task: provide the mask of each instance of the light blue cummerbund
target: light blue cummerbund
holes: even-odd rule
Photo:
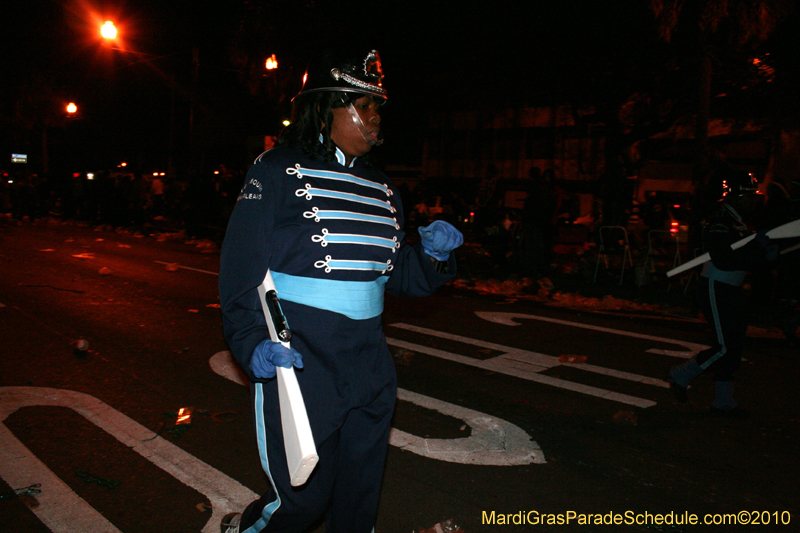
[[[372,318],[380,315],[383,311],[384,293],[384,287],[388,280],[388,276],[382,276],[371,282],[344,281],[312,278],[289,275],[273,271],[272,276],[280,299],[342,314],[352,319],[361,320]]]
[[[725,271],[718,268],[709,260],[704,266],[701,276],[713,280],[728,284],[734,286],[741,286],[746,276],[747,272],[745,271]]]

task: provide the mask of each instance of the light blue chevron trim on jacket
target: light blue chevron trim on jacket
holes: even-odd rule
[[[312,241],[320,243],[324,247],[331,243],[346,244],[352,244],[376,246],[391,249],[393,254],[400,245],[396,236],[392,239],[366,235],[352,234],[330,233],[327,229],[322,228],[322,235],[312,235]]]
[[[351,220],[388,225],[394,227],[399,230],[400,226],[395,217],[386,217],[342,210],[321,210],[314,206],[311,211],[307,211],[303,214],[305,218],[314,218],[315,222],[322,220]]]
[[[305,168],[301,167],[300,164],[295,164],[294,168],[287,168],[286,173],[290,175],[295,175],[298,179],[308,176],[323,179],[348,182],[362,186],[376,189],[381,191],[388,196],[394,195],[386,184],[382,184],[378,183],[346,173],[342,173],[317,169]]]
[[[280,299],[342,314],[354,320],[363,320],[378,316],[383,312],[384,292],[384,286],[388,280],[388,276],[383,276],[373,281],[367,282],[346,281],[310,278],[290,275],[272,271],[272,276]]]
[[[392,265],[390,260],[385,263],[381,262],[360,260],[349,260],[333,259],[331,255],[327,255],[324,260],[317,261],[313,264],[317,268],[324,268],[326,273],[336,270],[378,271],[384,273],[393,270],[394,266]]]
[[[380,207],[393,213],[397,210],[392,206],[390,202],[370,197],[355,194],[332,190],[316,188],[312,187],[310,184],[306,184],[305,188],[299,189],[294,193],[299,197],[305,196],[309,200],[315,197],[322,197],[338,199],[369,205]]]

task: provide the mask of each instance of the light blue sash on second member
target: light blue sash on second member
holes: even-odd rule
[[[382,276],[373,281],[368,282],[346,281],[312,278],[295,276],[272,271],[272,276],[280,299],[342,314],[354,320],[362,320],[372,318],[381,314],[383,310],[384,294],[384,287],[388,280],[388,276]]]

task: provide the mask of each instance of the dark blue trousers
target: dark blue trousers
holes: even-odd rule
[[[262,465],[274,487],[248,507],[243,514],[239,532],[303,532],[320,519],[325,517],[327,533],[370,533],[374,528],[391,421],[396,397],[396,387],[386,387],[368,405],[353,409],[347,414],[343,425],[324,441],[316,444],[320,461],[306,484],[300,487],[291,487],[283,444],[277,390],[274,382],[253,384],[257,438]]]
[[[700,367],[713,372],[715,381],[733,381],[735,372],[740,367],[748,322],[746,301],[742,288],[701,277],[697,291],[698,304],[704,316],[714,332],[714,342],[710,348],[699,353],[696,357],[696,361]]]

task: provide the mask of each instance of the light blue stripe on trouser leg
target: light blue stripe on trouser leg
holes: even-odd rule
[[[717,340],[721,347],[720,351],[719,351],[699,366],[704,370],[728,352],[719,318],[719,312],[717,306],[717,302],[715,290],[716,281],[710,279],[708,285],[709,291],[710,305],[714,321],[714,326],[717,336]]]
[[[256,423],[256,429],[258,448],[263,470],[267,475],[276,494],[276,500],[264,507],[261,518],[249,528],[241,533],[258,533],[267,526],[272,515],[282,504],[270,471],[267,453],[267,443],[263,407],[264,399],[262,383],[254,383],[255,391],[255,397],[254,404]]]

